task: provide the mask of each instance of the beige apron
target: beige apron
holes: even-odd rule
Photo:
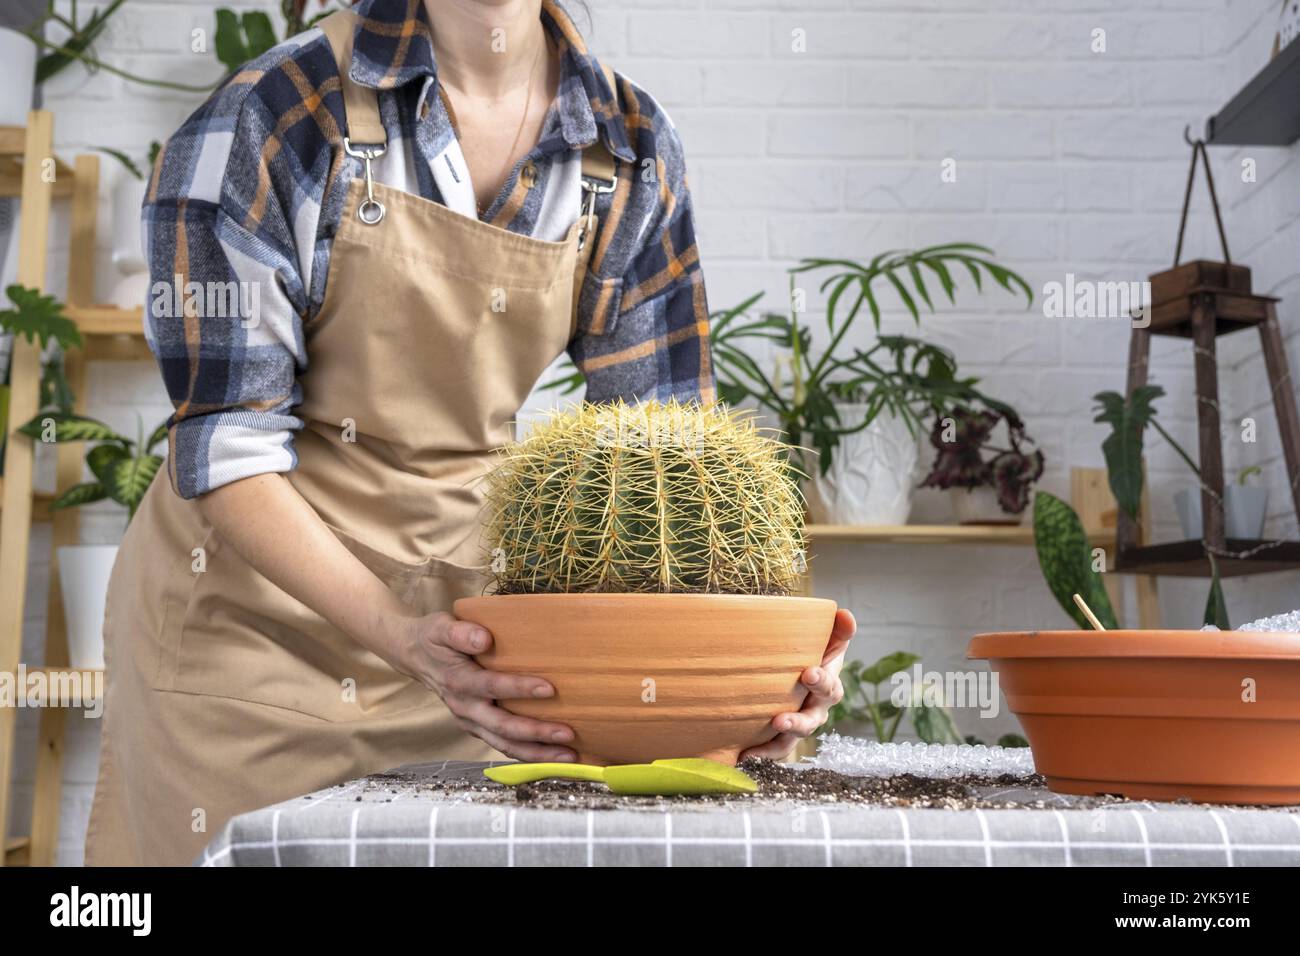
[[[299,414],[306,426],[295,439],[299,466],[286,476],[346,545],[406,603],[424,613],[450,609],[455,598],[482,592],[480,494],[476,485],[540,374],[564,350],[575,329],[575,293],[594,245],[582,236],[595,225],[588,204],[562,243],[537,240],[462,215],[434,202],[371,182],[367,171],[352,182],[333,248],[323,309],[305,330],[309,359]],[[100,772],[86,839],[88,865],[188,864],[235,814],[404,763],[437,759],[490,759],[501,755],[461,730],[436,694],[400,674],[261,576],[216,535],[193,501],[180,499],[165,476],[154,481],[125,536],[111,582],[105,628],[108,679]],[[367,144],[383,138],[376,95],[347,79],[355,15],[344,11],[322,23],[340,64],[350,132]],[[614,162],[603,146],[583,152],[584,193],[613,178]],[[347,141],[354,155],[367,148]]]

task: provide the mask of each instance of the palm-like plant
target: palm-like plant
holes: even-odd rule
[[[754,318],[747,314],[762,296],[754,295],[733,309],[715,314],[710,328],[720,395],[732,405],[750,398],[775,415],[792,446],[800,447],[806,439],[819,454],[822,475],[828,470],[841,438],[868,427],[883,410],[903,420],[914,436],[923,428],[922,416],[979,404],[1014,419],[1014,410],[976,390],[977,378],[958,378],[955,359],[948,350],[912,337],[878,335],[870,348],[844,349],[846,337],[865,309],[879,334],[882,315],[877,292],[883,285],[892,288],[919,325],[921,302],[933,312],[936,305],[925,275],[955,304],[955,269],[966,269],[979,291],[986,276],[1008,291],[1021,290],[1032,303],[1032,291],[1022,277],[991,260],[992,250],[972,243],[954,243],[917,250],[884,252],[865,265],[842,259],[807,258],[790,271],[792,308],[789,315],[770,313]],[[795,278],[798,274],[830,269],[835,270],[819,287],[828,294],[826,316],[829,344],[819,354],[813,354],[810,329],[801,323],[795,303]],[[791,381],[788,388],[780,375],[769,376],[749,352],[753,340],[765,340],[785,352]],[[837,406],[858,401],[867,407],[860,418],[844,422]]]

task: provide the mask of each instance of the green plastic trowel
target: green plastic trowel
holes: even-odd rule
[[[550,779],[571,779],[603,783],[614,793],[628,795],[665,795],[728,793],[752,793],[758,791],[757,783],[742,771],[715,761],[700,758],[659,759],[649,764],[602,766],[565,763],[520,763],[489,767],[483,771],[485,776],[496,782],[510,786]]]

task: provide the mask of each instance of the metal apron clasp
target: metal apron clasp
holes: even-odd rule
[[[595,223],[595,207],[597,195],[612,193],[616,188],[618,179],[604,180],[583,176],[581,180],[581,186],[585,195],[581,215],[583,223],[579,233],[577,248],[580,252],[585,245],[588,234],[593,231]]]
[[[357,217],[368,226],[376,225],[383,220],[387,208],[374,197],[374,181],[372,169],[372,161],[386,154],[386,144],[366,145],[354,149],[348,137],[343,138],[344,151],[350,156],[364,160],[364,178],[366,189],[366,197],[357,207]]]

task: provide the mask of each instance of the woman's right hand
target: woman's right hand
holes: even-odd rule
[[[458,619],[443,611],[423,616],[396,621],[397,639],[394,666],[439,695],[463,729],[510,757],[531,762],[573,762],[577,754],[566,745],[574,740],[573,730],[565,725],[514,715],[496,704],[500,700],[553,697],[555,688],[542,678],[501,673],[482,668],[473,657],[491,648],[492,635],[480,625]]]

